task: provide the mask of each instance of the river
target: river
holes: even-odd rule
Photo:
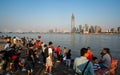
[[[67,49],[71,49],[72,51],[72,57],[74,58],[78,56],[80,56],[80,49],[84,47],[91,47],[91,49],[94,53],[94,56],[100,57],[100,52],[101,52],[103,48],[110,48],[111,53],[114,59],[116,59],[120,60],[120,53],[119,55],[120,51],[120,34],[41,34],[35,33],[37,34],[33,33],[22,34],[16,33],[7,33],[4,35],[8,35],[14,37],[12,36],[25,37],[23,36],[33,38],[39,39],[38,38],[37,38],[39,34],[41,37],[41,39],[40,40],[46,43],[46,44],[50,41],[52,41],[53,42],[55,47],[58,47],[56,46],[60,45],[62,50],[64,48],[62,47],[67,47]],[[2,35],[1,32],[0,35]]]

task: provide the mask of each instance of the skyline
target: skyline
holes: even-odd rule
[[[96,25],[103,27],[106,29],[111,28],[116,28],[120,26],[120,14],[119,16],[120,10],[120,0],[81,0],[0,0],[0,22],[0,31],[22,31],[20,30],[27,31],[47,31],[51,29],[56,29],[70,30],[71,26],[71,16],[73,12],[75,16],[75,24],[76,26],[80,25],[84,25],[86,24],[95,26]]]

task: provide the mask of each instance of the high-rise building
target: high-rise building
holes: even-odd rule
[[[82,30],[82,25],[79,25],[79,31],[80,33],[84,30]]]
[[[76,31],[75,24],[75,17],[73,13],[72,12],[71,21],[71,33],[74,33]]]
[[[54,31],[55,30],[51,29],[50,28],[49,33],[53,33]]]
[[[58,30],[57,31],[57,27],[55,30],[56,34]]]
[[[116,29],[115,28],[111,28],[111,30],[110,31],[114,33],[115,31],[116,33]]]
[[[89,27],[86,23],[83,29],[83,33],[89,33]]]
[[[95,33],[95,27],[94,26],[90,26],[89,31],[91,33]]]
[[[85,26],[85,31],[89,32],[89,27],[86,23]]]
[[[96,25],[95,28],[95,33],[100,33],[101,31],[101,27]]]
[[[120,32],[120,27],[119,28],[118,26],[117,31]]]
[[[106,32],[104,28],[102,27],[101,26],[101,31],[102,33]]]

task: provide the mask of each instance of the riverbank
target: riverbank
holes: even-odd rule
[[[70,68],[71,67],[66,67],[64,63],[62,62],[55,62],[54,66],[53,67],[53,75],[73,75],[74,73],[72,67]],[[42,62],[42,55],[39,56],[40,58],[41,63],[36,63],[35,66],[34,70],[32,74],[33,75],[49,75],[44,73],[45,69],[45,66]],[[26,71],[22,71],[20,70],[12,74],[8,73],[11,75],[27,75],[27,72]],[[5,40],[0,38],[0,51],[3,50],[6,43],[5,44]],[[22,54],[23,57],[26,57],[25,52],[25,50],[28,48],[24,47],[21,49],[23,49]],[[1,75],[1,74],[0,73],[0,75]]]
[[[35,34],[120,34],[120,32],[106,32],[94,33],[88,33],[76,32],[73,33],[69,32],[0,32],[2,34],[8,34],[6,33],[10,34],[14,33],[12,34],[32,34],[30,33]]]
[[[65,64],[60,62],[56,62],[53,69],[53,74],[56,75],[74,75],[74,73],[72,67],[70,68],[65,66]],[[35,70],[33,74],[36,75],[48,75],[44,73],[45,69],[45,66],[41,63],[42,64],[37,64],[35,68]],[[3,50],[5,43],[6,42],[2,39],[0,39],[0,50]],[[114,75],[120,75],[120,62],[119,62],[117,70],[116,69],[116,74]],[[28,73],[22,71],[19,71],[13,75],[22,75],[20,74],[25,75]]]

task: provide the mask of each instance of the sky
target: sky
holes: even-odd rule
[[[73,12],[75,16],[75,26],[82,25],[84,26],[86,24],[95,26],[96,25],[100,26],[106,29],[111,28],[116,28],[120,26],[120,0],[0,0],[0,31],[41,31],[47,31],[50,29],[51,29],[70,30],[71,24],[71,17]]]

